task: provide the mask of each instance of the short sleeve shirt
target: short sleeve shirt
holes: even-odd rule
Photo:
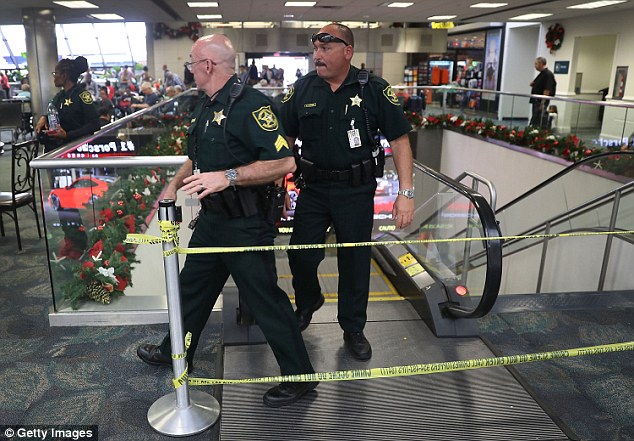
[[[371,158],[374,141],[368,133],[363,107],[367,109],[368,124],[373,138],[379,129],[389,142],[411,131],[411,125],[407,122],[399,102],[391,86],[383,79],[372,74],[362,93],[358,78],[359,68],[351,66],[348,76],[338,90],[332,91],[329,84],[318,76],[314,71],[297,80],[282,100],[280,106],[282,123],[287,134],[302,141],[302,156],[314,163],[319,169],[344,170],[359,162]],[[351,148],[348,131],[358,129],[362,147]]]
[[[224,170],[260,160],[272,160],[281,159],[292,155],[282,127],[269,99],[260,92],[246,85],[229,110],[230,92],[231,85],[239,81],[235,74],[219,92],[215,99],[211,100],[207,95],[202,96],[195,110],[188,132],[188,155],[196,168],[203,172]]]
[[[69,133],[69,137],[75,138],[84,134],[87,134],[99,128],[99,119],[97,107],[90,92],[84,89],[82,85],[78,84],[68,91],[62,90],[53,98],[53,105],[58,109],[60,120],[60,124],[65,131]],[[85,127],[89,128],[85,130],[81,130]],[[74,132],[72,136],[69,132]]]
[[[556,81],[553,73],[549,69],[545,68],[538,75],[535,79],[531,90],[531,94],[542,95],[545,90],[549,90],[551,96],[554,95],[556,88]]]

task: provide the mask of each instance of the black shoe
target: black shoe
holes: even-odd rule
[[[285,383],[282,383],[268,390],[263,397],[263,401],[266,406],[276,408],[289,405],[299,400],[307,393],[315,389],[319,382],[302,382],[298,383],[289,382]]]
[[[297,318],[298,324],[300,331],[305,330],[309,325],[311,321],[313,315],[316,311],[322,307],[325,301],[325,297],[321,293],[319,298],[312,308],[304,310],[297,309],[295,312]]]
[[[140,359],[146,363],[150,365],[156,366],[163,365],[172,366],[172,362],[171,357],[164,355],[160,350],[159,346],[150,344],[141,344],[137,349],[137,354]]]
[[[371,346],[369,342],[362,332],[344,332],[344,340],[348,348],[356,360],[366,361],[370,359],[372,355],[372,351]]]

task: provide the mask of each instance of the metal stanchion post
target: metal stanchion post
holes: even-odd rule
[[[220,406],[216,399],[209,394],[196,390],[189,391],[187,379],[184,384],[172,392],[155,401],[149,409],[147,415],[148,421],[154,430],[165,435],[178,437],[192,435],[202,432],[216,423],[220,414]],[[179,272],[178,253],[164,256],[164,264],[167,293],[169,324],[172,354],[185,354],[184,332],[183,328],[179,284]],[[171,199],[159,201],[159,220],[175,221],[175,201]],[[174,378],[179,378],[184,372],[186,368],[186,360],[182,358],[172,360]],[[174,243],[163,242],[163,252],[172,251],[175,247]]]

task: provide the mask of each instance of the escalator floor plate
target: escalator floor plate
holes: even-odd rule
[[[293,405],[280,409],[269,409],[262,404],[262,396],[271,384],[224,385],[222,396],[221,440],[377,440],[563,440],[568,439],[555,424],[503,367],[468,371],[407,377],[338,382],[322,382],[317,389]],[[313,324],[303,334],[315,369],[320,372],[361,368],[370,368],[486,357],[493,356],[480,339],[470,338],[436,339],[421,320],[370,322],[364,330],[373,347],[373,358],[368,362],[355,361],[343,347],[342,332],[336,323]],[[243,378],[277,374],[279,370],[268,345],[225,347],[224,378]]]

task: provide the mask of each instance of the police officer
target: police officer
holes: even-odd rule
[[[175,199],[179,187],[189,195],[197,195],[203,206],[190,242],[189,247],[274,245],[274,224],[266,218],[260,198],[262,187],[279,179],[295,169],[294,160],[277,118],[265,96],[249,87],[241,88],[235,72],[235,50],[225,35],[215,34],[202,37],[195,42],[190,53],[190,60],[186,65],[194,75],[197,86],[203,93],[189,128],[188,159],[169,184],[165,197]],[[287,294],[278,287],[274,252],[270,251],[188,255],[180,277],[185,331],[192,332],[191,344],[187,352],[187,360],[190,367],[203,329],[211,311],[228,277],[232,276],[242,296],[268,341],[283,375],[314,372]],[[262,399],[267,406],[278,407],[293,403],[318,385],[314,383],[283,383],[268,390]],[[171,364],[169,334],[159,346],[144,343],[136,352],[142,360],[151,365]]]
[[[45,152],[50,151],[70,141],[95,132],[100,129],[98,111],[90,92],[85,89],[84,85],[78,82],[79,76],[89,68],[86,58],[80,56],[75,59],[63,59],[59,61],[53,73],[54,77],[54,86],[63,88],[52,100],[53,105],[57,109],[59,116],[60,129],[56,131],[49,131],[47,115],[42,115],[38,121],[35,129],[39,139],[45,146]]]
[[[368,83],[362,86],[364,72],[351,65],[354,44],[352,31],[344,25],[331,23],[312,36],[314,61],[316,70],[299,79],[282,100],[281,109],[282,121],[291,146],[297,137],[302,140],[300,169],[306,184],[297,201],[291,244],[324,243],[326,230],[332,222],[338,242],[361,242],[370,240],[373,221],[373,199],[376,186],[374,153],[375,137],[378,128],[390,143],[399,178],[399,192],[392,213],[397,228],[404,228],[412,222],[414,211],[412,173],[412,155],[407,134],[411,129],[404,116],[396,96],[386,81],[370,73]],[[367,319],[366,312],[369,290],[371,251],[369,247],[338,248],[338,321],[344,332],[344,341],[353,356],[360,360],[368,360],[372,354],[371,346],[363,332]],[[317,275],[318,264],[324,259],[324,250],[290,250],[288,254],[296,300],[296,314],[301,331],[308,326],[313,314],[324,302]]]

